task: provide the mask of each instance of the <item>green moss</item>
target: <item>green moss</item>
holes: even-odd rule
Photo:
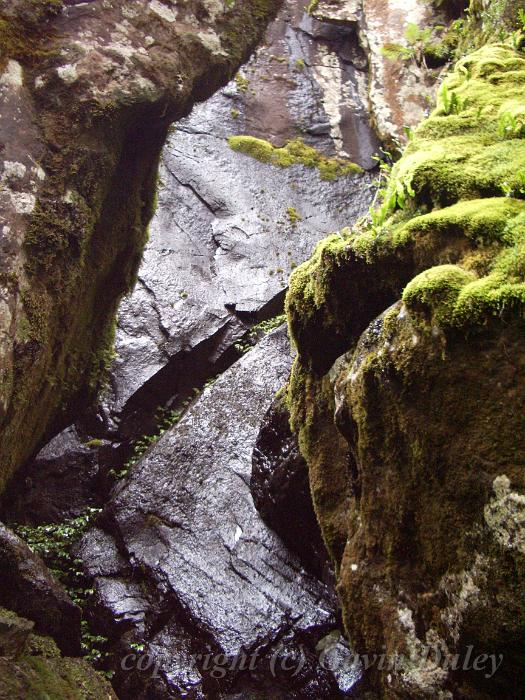
[[[50,638],[35,634],[31,634],[28,638],[26,646],[26,654],[29,656],[41,656],[47,658],[60,658],[61,654],[54,640]]]
[[[525,82],[525,57],[507,46],[497,44],[483,48],[460,61],[439,92],[437,106],[431,116],[416,129],[403,157],[395,166],[384,199],[388,202],[396,190],[402,189],[409,192],[412,198],[407,204],[415,209],[419,206],[431,207],[449,205],[461,199],[494,196],[501,192],[501,184],[518,170],[525,169],[525,141],[516,138],[502,139],[499,132],[499,120],[504,113],[519,114],[523,106],[523,86]]]
[[[320,0],[311,0],[307,7],[307,12],[308,14],[312,14],[318,9],[319,1]]]
[[[100,439],[92,439],[84,443],[85,446],[89,448],[94,447],[99,447],[103,445],[104,445],[104,441]]]
[[[415,277],[407,286],[403,293],[403,300],[409,308],[417,312],[420,308],[426,310],[431,307],[433,319],[439,324],[446,322],[453,313],[455,304],[462,288],[474,279],[474,275],[457,266],[451,265],[444,265],[432,268]]]
[[[244,76],[240,73],[238,73],[235,77],[235,81],[240,92],[247,92],[247,91],[249,87],[249,80]]]
[[[0,658],[0,697],[12,700],[108,700],[115,698],[109,683],[84,660],[75,658],[63,658],[56,644],[51,638],[29,633],[22,655],[15,660]],[[0,616],[15,621],[24,619],[9,610],[0,607]]]
[[[83,660],[68,658],[54,658],[43,656],[25,656],[15,661],[9,661],[5,659],[0,659],[0,694],[11,700],[72,700],[108,700],[116,697],[107,681]]]
[[[363,172],[361,168],[355,164],[340,158],[329,158],[321,154],[314,148],[305,144],[303,140],[298,138],[291,141],[281,148],[277,148],[267,141],[249,136],[233,136],[228,139],[230,147],[235,150],[265,163],[284,168],[299,164],[312,168],[318,169],[322,180],[332,180],[350,174]]]
[[[425,305],[435,321],[444,326],[462,326],[484,322],[487,317],[519,309],[523,308],[525,269],[524,259],[525,241],[525,202],[511,199],[489,199],[458,204],[453,207],[414,220],[404,228],[421,232],[427,226],[436,234],[442,233],[442,227],[449,232],[453,226],[459,226],[462,234],[470,239],[480,249],[488,248],[489,258],[483,276],[478,279],[467,268],[475,270],[479,258],[466,255],[461,260],[464,270],[454,266],[438,266],[424,272],[407,285],[402,297],[409,307],[415,311]]]

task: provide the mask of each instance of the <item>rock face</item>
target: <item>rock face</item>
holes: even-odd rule
[[[436,24],[435,9],[426,0],[409,0],[403,4],[390,0],[320,0],[312,4],[312,17],[341,26],[354,26],[359,33],[360,40],[365,49],[369,66],[367,81],[370,114],[382,142],[391,143],[396,140],[405,141],[405,127],[415,127],[427,114],[434,95],[435,76],[422,61],[424,46],[416,30],[414,38],[406,30],[411,26],[423,30]],[[399,52],[386,53],[385,46],[406,47],[406,58]]]
[[[281,312],[289,271],[305,260],[325,231],[336,230],[365,212],[372,195],[368,175],[343,177],[330,181],[322,180],[317,170],[298,165],[283,170],[231,150],[227,138],[241,134],[270,139],[278,147],[301,134],[307,143],[329,156],[342,155],[370,168],[378,144],[368,122],[366,107],[366,60],[359,48],[355,26],[339,27],[315,21],[305,11],[307,2],[288,1],[269,28],[263,45],[233,82],[177,124],[164,149],[159,179],[158,202],[134,293],[120,305],[115,355],[109,387],[99,413],[98,434],[124,438],[137,431],[145,416],[164,403],[176,403],[196,386],[223,371],[238,355],[232,348],[252,324]]]
[[[525,285],[522,246],[525,203],[518,183],[525,164],[525,145],[511,125],[504,139],[500,126],[511,109],[523,110],[521,81],[525,70],[524,54],[506,45],[491,45],[463,58],[447,79],[433,114],[419,126],[402,159],[396,164],[374,223],[320,243],[313,258],[292,275],[287,310],[298,352],[288,392],[293,425],[309,467],[312,493],[323,535],[335,565],[346,630],[362,653],[386,654],[386,661],[373,663],[369,678],[382,697],[397,698],[519,698],[525,616],[523,608],[524,564],[523,393],[523,305]],[[394,191],[407,194],[402,202],[391,196]]]
[[[254,506],[249,486],[252,454],[260,423],[276,391],[285,382],[291,364],[285,328],[271,334],[208,388],[183,418],[142,458],[108,504],[105,519],[119,549],[107,545],[108,536],[96,530],[87,534],[80,551],[88,573],[95,576],[100,616],[120,620],[120,654],[131,641],[139,642],[159,667],[155,678],[142,673],[130,661],[130,672],[119,668],[116,684],[120,697],[253,697],[258,697],[256,687],[267,689],[265,697],[324,698],[343,697],[333,674],[314,665],[316,644],[337,626],[332,595],[327,587],[305,572],[277,535],[265,525]],[[282,678],[273,678],[271,659],[283,657],[289,665],[300,663],[298,678],[289,678],[279,665]],[[205,661],[209,653],[224,670],[224,678]],[[252,662],[252,672],[238,672],[244,655]]]
[[[227,3],[203,0],[181,8],[175,3],[112,0],[63,6],[61,0],[18,1],[1,3],[0,66],[2,186],[0,341],[0,465],[0,486],[49,434],[65,426],[97,388],[99,377],[109,359],[113,319],[120,296],[132,286],[152,209],[158,158],[170,122],[187,114],[195,101],[205,99],[231,78],[241,61],[247,57],[279,3],[272,0]]]
[[[407,46],[406,30],[409,23],[424,28],[432,25],[433,7],[424,0],[409,0],[401,5],[393,0],[363,0],[362,13],[363,11],[362,34],[367,45],[370,64],[370,104],[373,118],[382,139],[388,141],[393,135],[400,139],[404,139],[403,127],[416,127],[427,114],[434,97],[434,82],[425,67],[418,64],[415,59],[409,60],[394,59],[384,54],[384,47],[390,44]]]
[[[40,558],[30,550],[24,542],[6,527],[0,524],[0,565],[2,572],[2,580],[0,590],[0,604],[35,622],[37,632],[52,636],[58,640],[61,648],[64,652],[74,655],[80,653],[80,610],[71,600],[64,589],[53,577]]]

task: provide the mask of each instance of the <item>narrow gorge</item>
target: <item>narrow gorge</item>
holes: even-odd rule
[[[0,700],[324,700],[521,698],[525,620],[525,493],[523,437],[525,355],[521,353],[525,275],[521,254],[525,222],[525,4],[517,0],[406,0],[84,0],[0,0],[0,480]]]

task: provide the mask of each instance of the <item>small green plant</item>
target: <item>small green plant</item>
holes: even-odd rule
[[[440,103],[441,105],[441,110],[445,115],[458,114],[462,112],[467,107],[468,101],[466,98],[462,98],[456,91],[449,91],[447,85],[443,84],[439,92]]]
[[[13,526],[14,531],[26,541],[29,547],[42,558],[55,577],[63,584],[74,603],[84,610],[89,600],[96,593],[90,586],[90,582],[84,575],[81,568],[82,561],[74,556],[74,548],[102,510],[98,508],[88,508],[82,515],[57,524],[49,524],[34,526]],[[104,637],[93,633],[87,620],[83,619],[81,623],[81,645],[84,658],[92,664],[96,664],[102,661],[106,655],[103,649],[108,640]]]
[[[127,476],[130,470],[142,457],[151,445],[155,444],[165,432],[179,422],[194,397],[191,397],[185,400],[178,409],[171,409],[159,408],[156,415],[157,423],[157,428],[154,433],[147,435],[142,435],[133,443],[131,455],[120,470],[112,469],[109,471],[109,475],[117,479],[121,479]],[[197,395],[200,393],[200,389],[194,389]]]
[[[308,6],[307,7],[307,13],[311,15],[317,10],[319,4],[319,0],[311,0]]]
[[[283,314],[261,322],[251,328],[245,336],[239,341],[235,343],[235,347],[240,353],[244,354],[253,349],[260,339],[276,328],[282,325],[286,320],[286,316]]]
[[[404,61],[408,61],[413,60],[419,64],[423,64],[426,68],[425,55],[426,51],[431,47],[434,31],[434,27],[428,27],[420,28],[416,23],[408,23],[405,32],[406,45],[393,43],[386,44],[382,47],[381,52],[385,57],[391,60],[395,60],[400,59]]]
[[[235,75],[235,80],[237,87],[240,92],[247,92],[247,91],[249,87],[249,79],[244,76],[241,73],[237,73],[236,77]]]
[[[520,114],[516,115],[510,112],[506,112],[500,115],[498,122],[498,133],[501,138],[506,139],[512,139],[523,138],[525,135],[525,114]]]
[[[231,110],[231,115],[233,119],[238,119],[240,112],[238,109],[235,108]]]
[[[289,220],[291,225],[296,228],[298,222],[302,221],[302,217],[297,211],[294,207],[288,207],[286,211]]]
[[[502,191],[505,197],[513,197],[520,198],[525,195],[525,171],[517,171],[514,180],[510,183],[506,181],[503,182],[501,186]]]
[[[511,33],[510,38],[510,42],[514,49],[518,51],[522,50],[524,46],[525,42],[525,11],[523,8],[519,8],[517,12],[517,20],[520,26],[515,31]]]
[[[304,70],[306,66],[305,62],[302,58],[298,58],[295,62],[295,65],[298,70]]]
[[[368,214],[359,221],[358,225],[362,228],[370,227],[377,235],[381,233],[387,220],[396,210],[405,208],[409,200],[416,196],[410,179],[401,180],[392,178],[393,155],[382,149],[382,155],[373,157],[379,163],[379,177],[372,183],[377,187],[373,202],[368,209]]]

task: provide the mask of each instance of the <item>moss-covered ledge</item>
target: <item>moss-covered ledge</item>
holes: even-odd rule
[[[114,317],[120,297],[133,285],[154,204],[158,158],[170,123],[188,113],[195,101],[204,100],[232,77],[258,42],[268,21],[280,6],[280,0],[251,0],[223,3],[207,0],[180,4],[145,3],[138,0],[115,0],[76,7],[54,0],[15,0],[0,3],[0,150],[3,163],[0,172],[0,491],[11,474],[49,437],[70,421],[96,395],[111,356]]]

